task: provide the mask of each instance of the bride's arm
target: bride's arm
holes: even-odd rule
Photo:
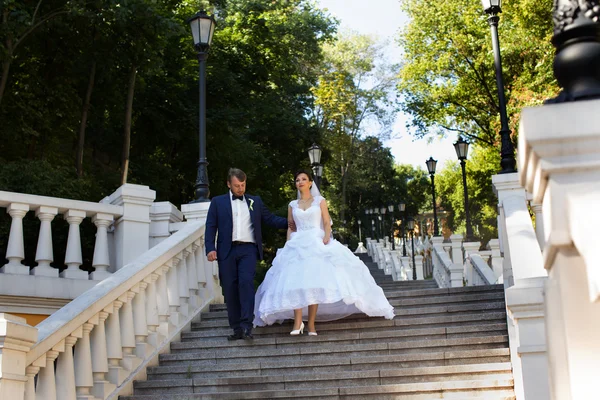
[[[287,216],[288,222],[288,227],[287,231],[286,240],[289,240],[290,238],[291,233],[293,232],[290,228],[290,223],[294,224],[292,212],[292,208],[290,205],[288,208],[288,218]]]
[[[325,199],[321,200],[320,205],[322,216],[323,222],[323,226],[325,234],[323,240],[325,244],[329,243],[331,236],[331,219],[328,210],[327,203]]]

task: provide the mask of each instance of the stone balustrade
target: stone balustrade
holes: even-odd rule
[[[12,219],[8,240],[6,256],[8,262],[0,268],[0,274],[45,276],[46,277],[92,280],[100,280],[109,276],[110,259],[109,252],[108,228],[117,219],[123,215],[123,207],[110,204],[104,204],[1,191],[0,192],[0,207],[5,208]],[[69,223],[65,260],[66,267],[62,272],[50,264],[54,261],[52,231],[52,222],[58,214]],[[35,255],[36,266],[28,266],[21,264],[25,257],[23,226],[23,219],[30,210],[40,221],[39,233]],[[80,230],[80,225],[85,218],[90,218],[96,227],[95,244],[92,266],[96,270],[90,274],[79,268],[83,264]],[[1,280],[6,281],[5,276]]]
[[[0,398],[13,400],[56,399],[64,400],[87,399],[106,399],[124,393],[135,378],[143,374],[148,363],[156,360],[160,351],[207,306],[214,301],[223,302],[214,266],[204,258],[204,221],[188,223],[177,232],[72,301],[34,328],[25,324],[23,319],[6,314],[0,314]]]

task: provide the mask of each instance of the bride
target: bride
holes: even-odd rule
[[[295,183],[298,190],[298,199],[291,202],[288,209],[288,221],[293,220],[296,226],[295,233],[288,229],[288,239],[284,247],[278,250],[275,258],[256,294],[254,326],[263,326],[293,318],[294,326],[291,335],[303,334],[304,328],[303,320],[308,316],[308,335],[316,335],[315,321],[329,321],[339,319],[355,313],[364,313],[370,316],[382,316],[391,320],[394,316],[394,310],[387,300],[381,288],[377,286],[366,265],[346,247],[331,237],[331,222],[326,201],[320,194],[310,174],[304,171],[295,173]]]

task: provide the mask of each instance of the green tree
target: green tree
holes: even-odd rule
[[[444,135],[450,132],[457,132],[483,146],[498,146],[499,111],[489,28],[480,3],[464,0],[452,0],[434,3],[417,0],[402,1],[402,7],[411,21],[400,34],[399,41],[405,51],[398,88],[401,95],[401,108],[413,118],[409,124],[412,132],[420,137],[432,134]],[[519,110],[525,106],[537,104],[557,93],[557,86],[552,74],[553,49],[550,42],[552,31],[552,0],[537,1],[520,0],[504,4],[499,27],[505,86],[509,115],[513,116],[510,124],[514,133]]]
[[[339,175],[338,195],[340,199],[340,219],[344,220],[347,207],[350,177],[353,170],[352,161],[358,157],[359,140],[364,133],[366,125],[371,122],[377,122],[381,128],[380,136],[385,138],[395,112],[390,99],[390,94],[395,84],[392,72],[387,65],[379,63],[383,58],[382,47],[373,37],[352,33],[339,34],[337,40],[324,46],[325,58],[325,67],[319,78],[319,82],[312,90],[315,97],[315,107],[313,117],[315,122],[323,134],[324,144],[332,154],[332,162],[325,167],[337,171],[329,175]]]

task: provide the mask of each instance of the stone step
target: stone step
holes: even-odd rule
[[[346,344],[393,342],[416,340],[454,338],[496,335],[506,335],[507,331],[506,321],[491,320],[493,321],[480,321],[474,322],[470,325],[466,325],[419,328],[410,328],[392,327],[388,330],[373,331],[369,330],[356,332],[341,332],[333,334],[322,334],[315,336],[302,335],[298,336],[291,336],[287,334],[291,330],[291,326],[284,332],[274,337],[266,337],[257,335],[253,341],[229,341],[224,338],[204,338],[171,343],[171,350],[172,354],[206,349],[259,347],[263,349],[270,349],[292,347],[318,346],[325,343]]]
[[[305,373],[326,373],[350,371],[360,371],[377,369],[382,370],[405,368],[498,363],[505,363],[510,361],[509,348],[504,348],[433,351],[388,355],[354,356],[331,356],[321,359],[317,362],[310,362],[300,359],[289,360],[285,359],[279,359],[260,361],[226,362],[218,363],[215,359],[213,362],[199,361],[180,362],[176,365],[161,365],[147,368],[148,380],[215,378],[293,374],[301,370]]]
[[[163,394],[234,392],[242,390],[289,390],[378,385],[383,385],[430,382],[493,379],[511,379],[511,363],[498,363],[494,364],[484,364],[392,369],[321,373],[302,373],[301,369],[296,374],[225,378],[184,379],[136,381],[134,387],[136,395]]]
[[[506,322],[506,314],[505,309],[498,309],[494,311],[482,312],[448,313],[440,315],[415,315],[387,320],[380,318],[370,318],[364,321],[346,322],[335,321],[323,323],[318,323],[319,336],[337,335],[341,330],[345,333],[353,333],[365,329],[372,332],[391,329],[393,327],[412,327],[427,328],[457,326],[475,323],[479,321],[494,321],[500,323]],[[227,327],[208,329],[197,329],[190,332],[182,332],[182,341],[206,338],[224,337],[231,334],[231,329]],[[255,328],[253,332],[255,337],[269,337],[287,335],[291,329],[291,322],[286,324]]]
[[[386,295],[391,305],[402,308],[412,308],[416,307],[434,305],[454,303],[470,303],[475,302],[479,304],[486,301],[504,301],[504,293],[501,291],[494,291],[492,292],[480,292],[444,294],[437,296],[414,296],[408,297],[404,292],[402,297],[398,291],[391,295]],[[204,321],[215,319],[227,319],[227,314],[226,310],[220,311],[213,311],[206,313],[202,313],[201,320]],[[355,314],[344,319],[353,319],[367,317],[363,314]]]
[[[317,346],[301,346],[270,349],[249,347],[245,348],[220,348],[212,350],[206,349],[168,354],[163,354],[159,356],[160,365],[172,365],[177,363],[210,365],[214,364],[247,362],[252,361],[268,362],[283,359],[287,361],[304,361],[312,364],[331,357],[360,357],[378,355],[390,355],[463,350],[468,349],[481,349],[500,348],[508,346],[508,335],[488,335],[484,336],[453,338],[449,338],[356,344],[321,343]]]
[[[395,307],[395,320],[404,316],[413,316],[436,315],[450,313],[470,312],[484,310],[505,310],[505,305],[504,301],[490,301],[488,302],[477,302],[461,304],[462,303],[445,305],[441,304],[422,305],[417,307]],[[225,318],[220,319],[211,319],[201,322],[192,324],[192,330],[211,330],[215,328],[229,327],[229,323]],[[333,322],[337,325],[344,325],[351,322]],[[381,318],[373,318],[363,317],[380,322]],[[320,322],[319,326],[323,325]]]

